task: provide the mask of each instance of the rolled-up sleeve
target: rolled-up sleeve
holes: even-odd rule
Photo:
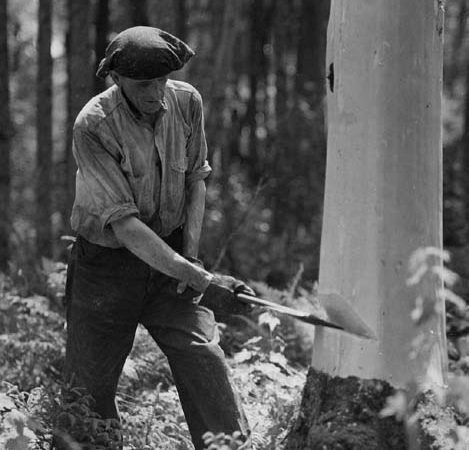
[[[76,221],[86,223],[92,217],[99,222],[101,230],[113,222],[127,216],[139,214],[130,186],[120,166],[117,155],[113,153],[112,149],[106,147],[103,142],[96,134],[84,127],[75,127],[73,138],[73,153],[78,167],[75,204],[80,215],[84,215],[89,217],[78,217]]]
[[[205,179],[211,172],[211,168],[207,160],[207,146],[204,129],[204,120],[202,99],[199,93],[196,90],[191,97],[190,103],[191,125],[191,132],[187,141],[187,146],[188,166],[186,176],[186,185],[189,185],[197,181]]]

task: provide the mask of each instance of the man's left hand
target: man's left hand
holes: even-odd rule
[[[184,281],[180,281],[177,286],[176,290],[177,294],[183,294],[186,290],[188,288],[188,284]],[[204,268],[204,266],[203,262],[199,259],[195,257],[187,257],[186,255],[185,259],[186,259],[193,264],[194,264],[202,268]]]

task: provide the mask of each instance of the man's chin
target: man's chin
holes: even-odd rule
[[[142,112],[145,114],[152,114],[158,112],[162,107],[162,103],[160,102],[146,102],[145,104],[141,105],[140,110]]]

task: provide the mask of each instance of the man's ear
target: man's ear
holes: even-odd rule
[[[118,73],[113,70],[111,70],[110,73],[110,75],[112,79],[117,86],[120,86],[120,78]]]

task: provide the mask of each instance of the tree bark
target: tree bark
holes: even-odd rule
[[[51,257],[52,251],[52,231],[51,214],[52,210],[51,201],[52,182],[51,175],[53,146],[52,140],[52,59],[50,50],[52,30],[52,0],[39,0],[38,57],[37,94],[37,114],[36,118],[37,134],[37,154],[36,165],[37,169],[36,188],[36,249],[39,256]]]
[[[463,165],[462,170],[462,178],[464,194],[466,233],[465,243],[469,244],[469,174],[469,103],[469,59],[466,63],[466,89],[464,107],[464,126],[460,146],[460,150],[462,154]]]
[[[319,287],[323,290],[337,291],[349,299],[378,336],[378,342],[357,340],[336,332],[318,329],[312,365],[332,375],[383,379],[400,388],[416,378],[434,384],[444,384],[446,369],[446,351],[444,313],[431,320],[424,334],[432,341],[428,358],[412,369],[409,360],[410,345],[418,331],[410,318],[418,293],[406,286],[408,261],[412,252],[421,247],[442,247],[442,138],[441,107],[442,85],[442,9],[439,1],[398,0],[394,2],[379,0],[375,2],[334,0],[328,31],[327,67],[333,67],[334,74],[328,94],[328,149],[324,216],[321,249]],[[444,302],[433,292],[435,301],[444,312]]]
[[[300,22],[300,30],[298,44],[297,61],[296,90],[298,94],[306,98],[312,110],[317,110],[318,104],[322,103],[325,93],[325,65],[326,33],[330,9],[330,0],[320,0],[312,2],[309,0],[303,0],[301,9]]]
[[[93,67],[91,57],[90,30],[90,0],[83,0],[79,2],[72,0],[68,0],[68,11],[69,29],[67,39],[67,71],[68,75],[67,92],[67,118],[66,163],[66,195],[64,211],[64,218],[68,223],[75,194],[75,183],[76,165],[72,152],[72,144],[73,124],[79,112],[89,99],[93,91]]]
[[[9,80],[9,59],[7,25],[8,21],[7,6],[7,0],[0,0],[0,36],[0,209],[2,212],[0,220],[0,271],[5,271],[8,265],[9,255],[10,208],[10,166],[11,130],[10,103]]]
[[[106,48],[108,44],[109,22],[109,0],[98,0],[96,5],[95,16],[95,73],[102,58],[104,57]],[[96,95],[105,90],[106,86],[105,80],[94,76],[94,93]]]
[[[292,23],[291,2],[287,1],[278,1],[276,7],[273,30],[273,50],[275,81],[275,120],[273,150],[273,156],[270,161],[270,170],[273,174],[271,202],[272,214],[272,231],[275,236],[281,235],[285,230],[285,214],[286,208],[289,203],[289,196],[284,188],[285,184],[284,173],[289,168],[288,159],[288,150],[292,138],[292,134],[289,125],[289,118],[291,99],[291,92],[289,92],[289,76],[287,71],[289,51],[292,44],[289,31],[292,27],[284,27],[283,22]]]
[[[147,0],[128,0],[131,12],[132,12],[132,20],[133,26],[149,26],[148,15],[148,7]]]
[[[252,180],[257,180],[264,169],[260,146],[260,140],[258,139],[259,115],[258,113],[265,114],[265,101],[263,106],[259,99],[259,95],[266,99],[267,69],[267,60],[264,52],[264,48],[268,41],[270,30],[271,32],[272,21],[275,4],[275,0],[251,0],[249,7],[250,15],[249,58],[249,82],[250,96],[248,102],[245,120],[249,128],[249,173]]]
[[[258,139],[257,138],[257,104],[258,82],[260,71],[260,62],[262,49],[260,41],[259,31],[262,25],[260,18],[261,10],[265,0],[251,0],[250,9],[250,26],[249,49],[250,70],[249,75],[249,99],[247,105],[246,115],[245,119],[249,128],[249,142],[248,146],[249,162],[249,171],[252,179],[257,179],[259,170],[258,167],[259,166],[257,150]]]
[[[186,41],[188,33],[187,32],[187,21],[188,17],[187,4],[186,0],[177,0],[177,14],[176,18],[177,26],[176,25],[177,33],[177,37],[182,40]]]

